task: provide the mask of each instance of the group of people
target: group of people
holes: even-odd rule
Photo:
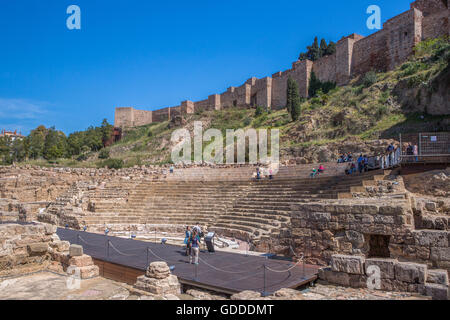
[[[185,252],[186,256],[189,256],[189,262],[190,264],[194,263],[194,264],[198,265],[200,245],[201,243],[201,239],[204,235],[201,228],[197,222],[197,225],[191,228],[190,226],[186,226],[184,245],[185,243]]]
[[[343,154],[339,157],[338,162],[339,163],[344,163],[351,162],[353,161],[353,157],[351,153],[349,151],[347,154]]]
[[[413,157],[409,157],[409,159],[410,159],[414,158],[415,162],[418,162],[418,147],[419,146],[415,145],[408,144],[407,148],[406,149],[406,155],[409,156],[415,156]]]
[[[325,172],[325,169],[323,165],[321,164],[318,169],[313,168],[311,173],[310,176],[312,178],[316,177],[317,176],[320,174]]]
[[[356,162],[350,162],[345,170],[346,175],[350,175],[359,171],[359,173],[368,172],[369,170],[369,160],[367,156],[367,155],[360,154]]]
[[[262,178],[262,174],[261,169],[262,168],[258,167],[256,169],[256,179],[259,180]],[[273,178],[273,172],[272,168],[269,168],[268,171],[268,175],[267,175],[270,180],[274,179]]]

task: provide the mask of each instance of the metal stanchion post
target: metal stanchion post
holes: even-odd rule
[[[305,263],[304,256],[302,258],[303,262],[302,260],[303,268],[302,272],[303,274],[303,279],[306,279],[305,267]]]
[[[198,273],[198,266],[199,265],[195,264],[195,276],[194,280],[197,281]]]
[[[266,287],[266,263],[264,263],[263,270],[263,292],[262,296],[265,297],[267,296]]]

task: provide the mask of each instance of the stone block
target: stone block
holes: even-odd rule
[[[428,270],[427,283],[431,283],[443,285],[447,286],[449,285],[448,274],[447,270],[442,270],[437,269],[433,270]]]
[[[57,230],[57,226],[52,224],[43,224],[44,226],[45,234],[47,235],[51,235],[55,234]]]
[[[430,283],[432,284],[425,284],[425,295],[428,296],[432,297],[433,300],[448,300],[450,299],[449,290],[448,286],[447,286],[436,284]]]
[[[437,248],[431,248],[431,257],[430,255],[431,260],[438,262],[450,262],[450,247],[446,248],[439,248],[435,247]]]
[[[160,295],[161,294],[181,294],[181,287],[177,277],[172,275],[164,279],[160,279],[150,278],[144,275],[139,277],[138,276],[135,286],[138,289],[150,292],[151,293]]]
[[[342,272],[352,274],[359,274],[364,275],[364,264],[365,258],[361,256],[338,255],[333,255],[332,257],[331,264],[332,270],[336,272]]]
[[[450,231],[427,230],[417,230],[419,231],[414,231],[412,232],[417,245],[432,247],[447,247],[449,246],[448,239]]]
[[[93,261],[90,255],[83,255],[81,256],[75,256],[70,258],[69,261],[69,265],[72,266],[82,267],[89,266],[93,265]]]
[[[152,262],[147,269],[146,274],[147,277],[151,278],[160,279],[164,279],[170,276],[171,274],[170,269],[166,262]]]
[[[366,275],[370,276],[368,272],[368,270],[370,266],[376,266],[380,268],[380,275],[382,279],[395,279],[395,265],[399,262],[395,259],[379,258],[369,258],[365,260],[365,271]]]
[[[404,262],[400,262],[395,265],[395,276],[396,280],[409,283],[418,284],[424,284],[427,277],[427,265],[414,263]]]
[[[258,292],[248,290],[238,293],[231,296],[231,300],[257,300],[261,298],[261,294]]]
[[[83,256],[83,247],[80,245],[71,244],[69,248],[69,255],[72,257]]]
[[[100,276],[99,275],[99,267],[95,265],[91,265],[89,266],[85,266],[80,268],[80,273],[81,279],[88,279],[96,277]]]
[[[320,278],[332,284],[343,286],[347,287],[350,286],[350,275],[347,273],[340,272],[336,272],[330,269],[324,269],[322,275],[323,278]]]
[[[37,256],[46,254],[48,251],[48,244],[46,243],[32,243],[27,246],[28,254],[31,256]]]

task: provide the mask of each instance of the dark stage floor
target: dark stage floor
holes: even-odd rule
[[[317,279],[318,266],[300,264],[294,267],[293,263],[288,261],[269,259],[257,256],[248,256],[236,253],[220,252],[210,253],[206,251],[200,251],[200,262],[198,266],[189,263],[189,258],[184,255],[184,251],[182,247],[171,245],[166,245],[102,235],[67,229],[58,228],[57,233],[62,240],[66,240],[73,244],[79,244],[83,246],[84,252],[96,259],[145,271],[149,263],[156,261],[166,261],[169,266],[174,266],[173,272],[181,282],[204,288],[214,289],[221,292],[232,293],[248,290],[258,291],[262,293],[270,294],[282,288],[294,288]]]

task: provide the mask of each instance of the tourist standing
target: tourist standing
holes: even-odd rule
[[[318,173],[322,174],[320,173],[324,173],[325,169],[323,165],[322,164],[319,166]]]
[[[413,153],[415,157],[415,162],[418,162],[418,147],[417,145],[413,145]]]
[[[184,243],[186,246],[186,256],[190,256],[191,254],[191,245],[189,240],[191,236],[191,231],[189,226],[186,227]]]
[[[357,160],[358,166],[358,170],[361,174],[363,170],[363,165],[364,159],[362,153]]]
[[[191,249],[190,264],[192,264],[194,260],[194,265],[195,264],[198,265],[199,253],[200,238],[198,234],[196,229],[194,229],[190,238]]]

